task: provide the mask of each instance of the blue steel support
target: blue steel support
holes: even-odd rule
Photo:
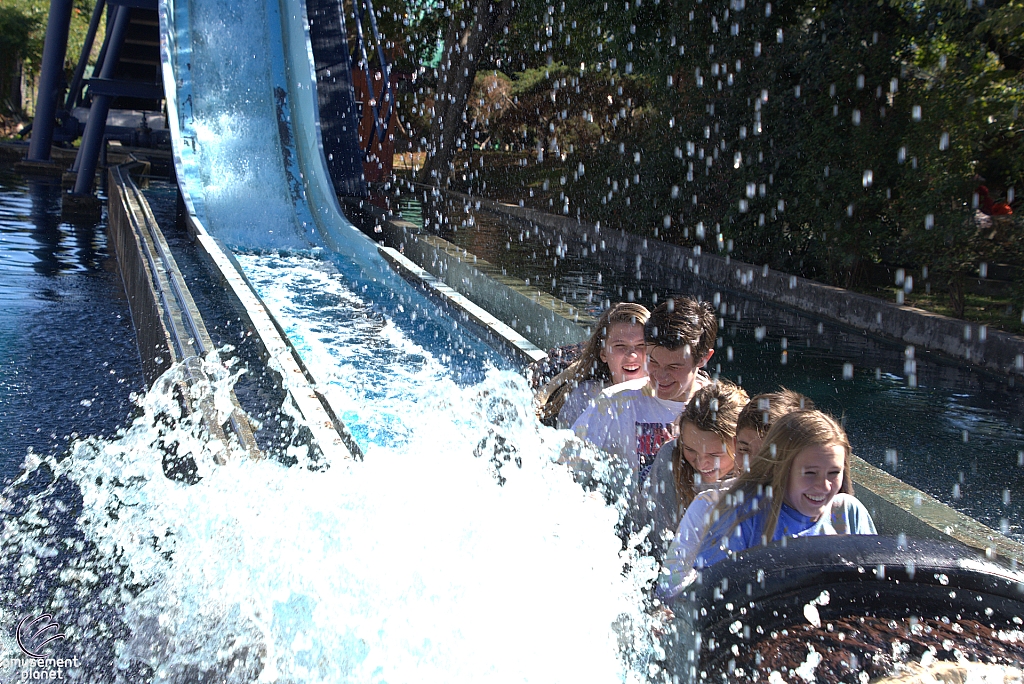
[[[96,170],[100,148],[103,144],[107,117],[112,99],[111,95],[96,95],[93,99],[87,124],[73,170],[77,171],[73,194],[80,195],[91,194],[93,179]],[[99,78],[104,79],[112,78],[119,58],[124,36],[129,23],[131,8],[124,6],[111,6],[108,18],[107,50],[101,68]],[[111,14],[113,14],[111,27]]]
[[[105,7],[105,0],[97,0],[77,66],[67,95],[67,99],[64,106],[67,111],[72,110],[81,99],[81,85],[89,55],[92,49],[99,23]],[[103,55],[100,55],[101,61]]]
[[[41,162],[49,161],[58,103],[62,98],[61,83],[73,4],[73,0],[51,0],[40,74],[40,83],[27,160]]]

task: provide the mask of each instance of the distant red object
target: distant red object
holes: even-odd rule
[[[978,208],[984,213],[988,215],[1012,215],[1013,211],[1009,204],[1004,201],[996,202],[990,195],[988,188],[983,185],[979,185],[975,191],[978,197]]]

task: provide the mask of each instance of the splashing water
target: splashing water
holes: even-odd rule
[[[299,352],[305,364],[360,445],[395,445],[405,442],[420,423],[414,419],[422,403],[440,394],[455,391],[455,384],[470,384],[481,381],[488,368],[507,366],[508,362],[459,329],[426,299],[411,297],[393,301],[362,292],[360,281],[338,271],[334,264],[315,253],[249,253],[236,254],[247,276]]]
[[[83,681],[134,681],[141,675],[152,681],[305,682],[638,681],[620,650],[628,648],[632,662],[643,660],[648,638],[640,594],[653,569],[623,555],[614,529],[619,513],[586,494],[554,460],[567,437],[535,423],[525,380],[509,371],[490,370],[480,383],[462,387],[449,383],[417,397],[415,419],[402,440],[368,447],[362,464],[325,454],[326,465],[313,470],[297,448],[297,467],[244,459],[239,448],[212,442],[192,416],[181,412],[173,393],[184,372],[176,366],[140,401],[141,415],[115,439],[78,441],[63,460],[28,458],[26,472],[6,493],[2,562],[6,571],[3,614],[47,610],[64,625],[63,651],[86,661],[66,676]],[[169,451],[194,456],[201,479],[192,487],[166,479],[160,463]],[[234,376],[214,359],[203,364],[222,412]],[[473,448],[497,430],[516,461],[478,457]],[[228,456],[228,466],[212,465],[217,454]]]

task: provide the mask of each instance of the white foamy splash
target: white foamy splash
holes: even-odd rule
[[[553,459],[566,435],[539,426],[532,417],[526,381],[510,372],[493,371],[478,385],[460,388],[452,384],[420,400],[405,439],[389,446],[371,445],[362,464],[327,456],[331,467],[320,471],[245,460],[238,451],[223,468],[212,464],[220,445],[210,443],[189,416],[180,415],[170,390],[178,368],[142,401],[143,414],[116,440],[78,442],[65,460],[45,462],[59,481],[73,481],[84,497],[76,528],[96,550],[87,565],[39,524],[55,488],[33,495],[19,521],[5,520],[3,554],[67,554],[57,590],[46,607],[58,618],[81,601],[86,619],[66,627],[66,647],[91,648],[86,638],[112,638],[89,633],[90,614],[119,613],[129,633],[117,641],[108,681],[128,681],[141,664],[149,667],[153,681],[306,682],[632,681],[642,676],[631,670],[648,647],[640,587],[651,578],[649,566],[626,575],[614,526],[619,514],[585,493]],[[164,478],[161,461],[170,444],[195,456],[203,479],[191,487]],[[516,457],[506,462],[474,454],[482,438],[498,429]],[[210,363],[216,391],[224,395],[232,377]],[[97,574],[119,576],[116,585],[94,592]],[[22,582],[33,583],[35,569],[27,567]],[[30,474],[43,464],[37,459],[27,464]],[[496,462],[506,482],[497,485]]]
[[[400,301],[371,302],[362,292],[354,292],[347,278],[315,252],[282,254],[264,252],[235,254],[246,275],[281,326],[339,416],[364,448],[372,444],[392,446],[404,444],[423,422],[419,410],[425,402],[457,392],[457,387],[482,376],[496,355],[479,342],[453,326],[436,307],[417,293],[409,293]],[[454,415],[458,431],[466,432],[462,424],[467,420],[479,423],[482,418]],[[379,313],[385,306],[387,317]]]

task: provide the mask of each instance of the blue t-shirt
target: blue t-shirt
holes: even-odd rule
[[[848,494],[837,494],[833,500],[830,515],[823,515],[816,521],[783,503],[771,541],[780,541],[784,536],[791,537],[844,534],[859,534],[872,535],[877,534],[871,515],[860,501]],[[728,551],[738,552],[760,544],[765,520],[768,514],[767,506],[735,526],[736,519],[751,512],[759,499],[755,498],[751,503],[740,505],[721,518],[708,532],[712,536],[705,540],[696,562],[696,567],[707,567],[728,558]],[[728,538],[722,539],[726,533]]]

